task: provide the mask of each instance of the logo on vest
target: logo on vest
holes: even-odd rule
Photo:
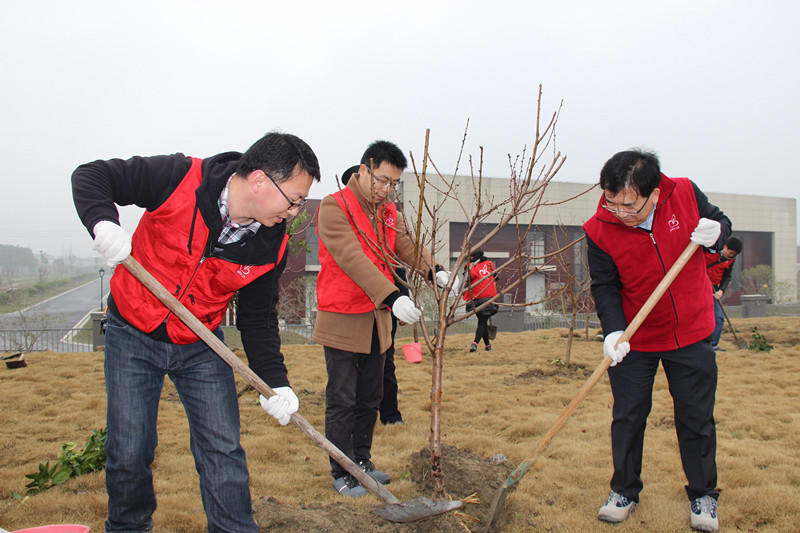
[[[393,227],[395,223],[394,217],[390,214],[392,213],[387,212],[385,216],[385,225],[391,227]]]
[[[246,279],[247,275],[249,275],[251,270],[251,266],[240,266],[237,272],[241,277]]]
[[[680,229],[679,221],[677,219],[674,213],[671,218],[668,222],[669,228],[670,226],[670,231],[674,231]]]
[[[480,273],[481,277],[484,277],[490,274],[491,271],[490,270],[488,264],[480,269],[479,270],[479,275]]]

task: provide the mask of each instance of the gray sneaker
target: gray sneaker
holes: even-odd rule
[[[388,473],[382,471],[376,470],[374,464],[368,459],[362,459],[357,461],[360,468],[379,483],[385,485],[390,483],[390,477]]]
[[[360,498],[367,495],[367,490],[360,484],[356,478],[349,474],[344,474],[346,475],[333,479],[333,487],[339,494],[354,498]]]
[[[707,494],[701,498],[694,499],[691,503],[690,524],[692,529],[699,531],[711,532],[715,532],[719,530],[719,522],[717,514],[717,500]]]
[[[635,509],[637,503],[618,493],[611,491],[606,504],[601,507],[598,514],[598,519],[605,522],[614,523],[619,523],[624,521]]]

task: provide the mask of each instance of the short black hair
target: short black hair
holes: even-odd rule
[[[485,256],[484,252],[480,249],[474,251],[472,251],[469,258],[470,262],[475,262],[481,260],[483,260]]]
[[[355,165],[350,167],[340,176],[340,180],[343,185],[347,185],[348,182],[351,176],[359,171],[360,165]]]
[[[739,238],[733,237],[729,237],[725,243],[725,246],[730,250],[735,251],[737,254],[742,252],[742,242]]]
[[[407,161],[404,155],[397,145],[391,142],[382,140],[375,140],[365,151],[361,159],[361,164],[365,165],[369,168],[377,168],[384,162],[386,162],[402,171],[407,167]]]
[[[643,197],[648,197],[659,184],[661,179],[660,163],[657,156],[654,152],[641,149],[631,149],[631,150],[619,152],[613,156],[606,162],[601,171],[599,183],[602,189],[615,195],[629,186]]]
[[[236,174],[245,179],[252,172],[260,170],[279,183],[290,179],[294,174],[296,170],[300,172],[305,171],[316,181],[320,181],[320,168],[316,155],[307,143],[293,135],[284,133],[270,132],[254,143],[242,156],[237,166]]]

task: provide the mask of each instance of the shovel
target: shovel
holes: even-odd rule
[[[534,463],[540,454],[563,426],[569,417],[607,370],[612,362],[610,358],[605,357],[571,402],[563,411],[552,427],[540,440],[536,447],[497,490],[493,499],[487,518],[485,532],[494,531],[508,493]],[[697,249],[698,245],[692,242],[685,249],[647,300],[620,337],[616,345],[629,341]]]
[[[740,340],[734,327],[731,322],[723,305],[721,301],[717,300],[722,310],[726,320],[733,334],[736,346],[741,349],[745,350],[749,349],[749,344],[745,339]]]
[[[2,358],[5,362],[7,368],[12,369],[26,367],[27,363],[24,359],[25,353],[18,353],[3,357]],[[16,358],[18,357],[20,358],[15,361],[10,360]]]
[[[293,423],[353,476],[368,490],[385,503],[385,507],[373,510],[374,513],[392,522],[409,522],[426,518],[457,509],[463,506],[463,501],[437,501],[423,497],[402,503],[382,485],[373,479],[318,431],[297,412],[290,416]],[[276,394],[267,384],[244,363],[198,319],[151,275],[135,258],[129,256],[121,263],[172,312],[179,318],[215,352],[261,394],[269,398]]]

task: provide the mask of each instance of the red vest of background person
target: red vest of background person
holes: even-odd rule
[[[721,253],[704,252],[708,276],[712,285],[717,286],[721,282],[724,271],[733,266],[736,258],[726,259],[722,258]]]
[[[392,284],[396,283],[391,268],[377,250],[378,242],[382,243],[387,257],[393,257],[396,249],[396,231],[397,207],[393,202],[379,207],[381,236],[379,240],[372,222],[362,208],[352,190],[345,188],[331,195],[347,215],[351,225],[365,255],[376,265]],[[348,314],[358,314],[373,311],[377,307],[365,292],[339,267],[322,241],[319,239],[319,253],[320,269],[317,279],[317,306],[318,310]]]
[[[596,213],[582,226],[589,238],[613,259],[620,276],[623,311],[629,324],[650,295],[690,242],[690,237],[700,218],[693,186],[687,178],[669,178],[662,174],[659,202],[656,207],[651,232],[625,225],[611,213],[602,208],[603,200],[602,194]],[[658,302],[630,341],[632,350],[647,352],[673,350],[699,341],[711,335],[714,328],[714,316],[711,288],[702,251],[698,250],[690,259],[663,297]]]
[[[490,298],[497,295],[497,291],[493,274],[494,266],[490,260],[487,259],[474,264],[471,268],[469,273],[470,277],[470,287],[463,295],[463,300],[468,300],[482,298]]]
[[[274,268],[284,255],[288,239],[285,235],[276,263],[252,266],[236,264],[214,257],[203,258],[210,231],[196,209],[187,209],[186,205],[196,205],[196,190],[202,182],[201,159],[193,158],[191,167],[179,186],[163,204],[153,211],[145,211],[132,237],[132,256],[212,331],[221,323],[230,301],[238,290]],[[168,335],[174,344],[188,344],[199,341],[198,337],[123,266],[117,266],[110,283],[114,302],[124,318],[138,329],[146,333],[153,332],[166,318]]]

